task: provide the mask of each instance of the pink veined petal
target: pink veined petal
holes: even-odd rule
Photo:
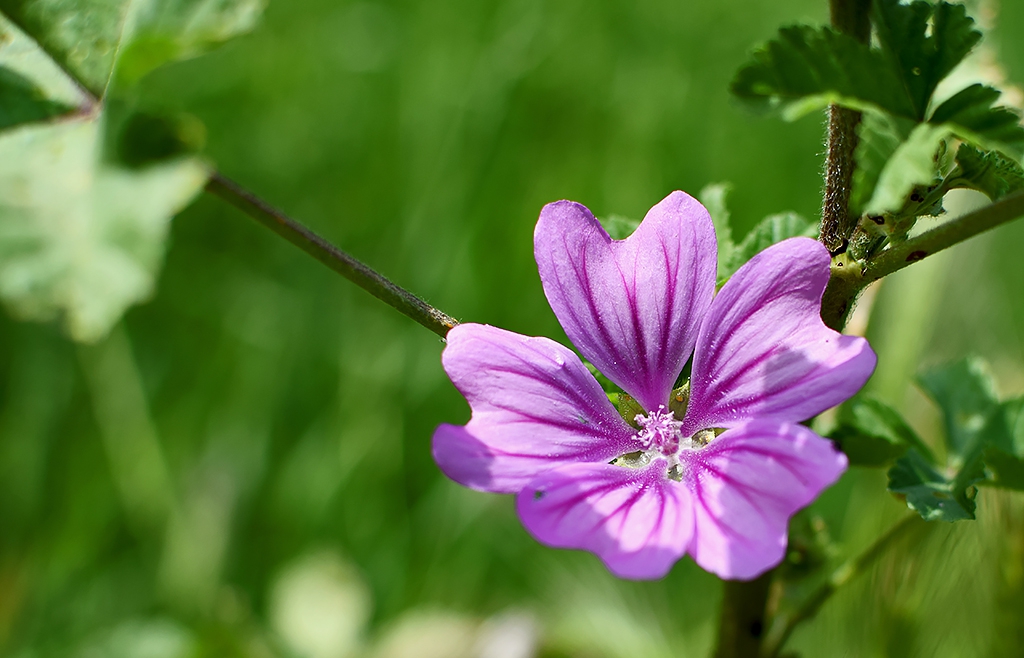
[[[439,425],[433,436],[433,455],[440,468],[452,479],[470,488],[501,493],[517,493],[540,472],[567,461],[606,461],[639,448],[634,431],[621,418],[595,379],[572,351],[549,339],[528,337],[489,326],[469,323],[456,326],[448,334],[441,362],[453,383],[470,404],[473,416],[466,426]]]
[[[554,312],[573,344],[605,375],[638,400],[648,412],[666,403],[672,386],[693,349],[700,321],[712,300],[716,273],[716,239],[709,214],[695,199],[677,190],[651,209],[633,235],[623,241],[613,241],[586,207],[566,200],[546,205],[535,229],[535,254],[544,291]]]
[[[876,365],[876,356],[864,338],[842,335],[826,327],[820,317],[821,298],[829,276],[830,255],[820,243],[807,238],[792,238],[770,247],[745,264],[722,288],[702,322],[695,350],[691,382],[691,396],[683,430],[685,435],[708,427],[728,427],[756,417],[795,422],[805,420],[851,397],[867,380]]]
[[[664,576],[685,551],[693,532],[693,512],[688,491],[678,483],[667,478],[667,461],[660,459],[640,470],[600,463],[577,463],[564,465],[538,476],[517,496],[517,510],[527,530],[541,542],[554,547],[582,549],[595,553],[616,576],[634,579],[655,579]]]
[[[681,453],[685,471],[683,482],[692,492],[695,522],[695,532],[688,550],[699,566],[725,579],[752,579],[779,563],[784,556],[789,518],[837,480],[847,467],[847,458],[830,443],[802,425],[766,420],[754,420],[727,430],[703,449]]]

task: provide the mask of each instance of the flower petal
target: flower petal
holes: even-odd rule
[[[685,551],[693,532],[693,514],[689,492],[677,482],[667,479],[667,461],[659,459],[641,470],[598,463],[578,463],[562,466],[538,476],[517,496],[517,509],[525,527],[541,542],[554,547],[583,549],[595,553],[616,576],[635,579],[655,579],[664,576]]]
[[[465,396],[473,412],[467,426],[440,425],[433,435],[433,455],[440,468],[453,480],[475,489],[503,493],[517,493],[541,471],[567,461],[606,461],[639,448],[634,431],[621,418],[595,379],[572,351],[547,338],[533,338],[485,325],[467,323],[456,326],[447,335],[448,344],[442,355],[443,366],[456,387]]]
[[[842,335],[826,327],[820,317],[821,298],[830,273],[828,251],[819,243],[807,238],[792,238],[770,247],[743,266],[722,288],[704,319],[696,345],[691,382],[691,396],[683,430],[687,434],[709,427],[728,427],[752,418],[770,418],[782,421],[803,421],[851,397],[866,381],[875,367],[876,356],[864,338]]]
[[[782,561],[786,547],[788,520],[796,511],[810,503],[826,488],[835,482],[847,467],[847,458],[830,443],[802,425],[757,419],[726,431],[702,449],[683,453],[684,483],[692,492],[696,530],[688,551],[702,568],[726,579],[752,579]]]
[[[552,309],[572,342],[602,373],[637,399],[648,412],[668,402],[669,392],[693,349],[700,321],[713,297],[717,256],[713,225],[707,211],[693,198],[677,190],[651,209],[635,232],[624,241],[613,241],[586,207],[566,200],[546,205],[542,211],[535,232],[535,254],[543,287]]]

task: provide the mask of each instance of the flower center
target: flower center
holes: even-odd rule
[[[667,456],[673,456],[678,452],[682,438],[680,430],[682,422],[676,419],[673,413],[667,410],[662,404],[658,409],[647,415],[637,414],[634,419],[641,429],[637,437],[647,451],[655,451]]]

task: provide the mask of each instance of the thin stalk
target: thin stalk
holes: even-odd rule
[[[929,256],[1024,215],[1024,192],[1017,192],[991,204],[934,228],[904,242],[894,245],[863,261],[856,261],[840,256],[833,263],[832,274],[822,302],[822,317],[827,325],[837,330],[841,329],[856,297],[867,285]]]
[[[799,624],[813,617],[833,594],[869,568],[898,540],[912,531],[928,529],[932,527],[914,512],[904,517],[860,554],[845,562],[794,611],[775,620],[764,643],[761,655],[765,658],[776,658],[795,629]]]
[[[336,247],[300,223],[292,219],[221,174],[214,173],[207,184],[206,191],[223,199],[371,294],[440,336],[444,337],[450,329],[457,324],[457,320],[392,282],[360,261]]]

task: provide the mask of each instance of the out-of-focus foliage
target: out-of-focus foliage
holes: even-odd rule
[[[116,656],[202,657],[481,656],[487,647],[523,647],[521,656],[565,657],[706,656],[711,643],[720,584],[685,559],[660,583],[628,583],[612,578],[592,555],[542,548],[521,529],[509,498],[469,492],[442,478],[430,459],[429,436],[439,422],[463,422],[470,412],[440,370],[441,341],[214,199],[201,197],[173,221],[165,266],[151,302],[130,309],[109,337],[92,346],[73,345],[56,325],[0,321],[0,653],[21,658]],[[200,58],[160,67],[130,87],[117,134],[104,133],[104,147],[133,151],[132,171],[150,161],[137,135],[176,149],[205,124],[207,159],[397,281],[458,317],[565,340],[543,297],[532,256],[532,229],[542,204],[565,197],[585,203],[599,216],[637,217],[673,188],[695,192],[712,181],[731,180],[730,221],[738,243],[761,218],[788,208],[811,219],[820,207],[821,123],[816,117],[776,126],[751,119],[731,105],[726,83],[751,46],[797,16],[824,22],[826,7],[818,0],[625,3],[441,0],[437,2],[273,1],[255,30]],[[935,524],[924,543],[900,546],[871,573],[838,594],[792,641],[802,655],[1011,656],[1019,654],[1024,597],[1024,508],[1005,491],[982,488],[974,524]],[[1019,266],[1020,225],[992,234],[884,283],[867,330],[882,364],[871,392],[899,411],[936,453],[942,436],[938,412],[906,383],[917,370],[976,350],[991,361],[1003,400],[1024,394],[1024,277]],[[854,554],[907,511],[886,489],[883,471],[854,468],[813,507],[839,552],[805,551],[813,564]],[[993,42],[1020,63],[1024,11],[1008,1]],[[38,83],[43,78],[9,64],[57,104],[78,104]]]
[[[196,55],[253,26],[262,8],[262,0],[179,0],[123,1],[17,0],[0,3],[0,130],[0,186],[0,296],[19,317],[44,321],[62,315],[69,334],[78,341],[93,342],[105,335],[129,306],[150,296],[163,255],[170,218],[201,190],[208,175],[206,163],[190,154],[198,145],[187,130],[176,130],[172,122],[145,121],[148,115],[136,112],[129,85],[164,63]]]

